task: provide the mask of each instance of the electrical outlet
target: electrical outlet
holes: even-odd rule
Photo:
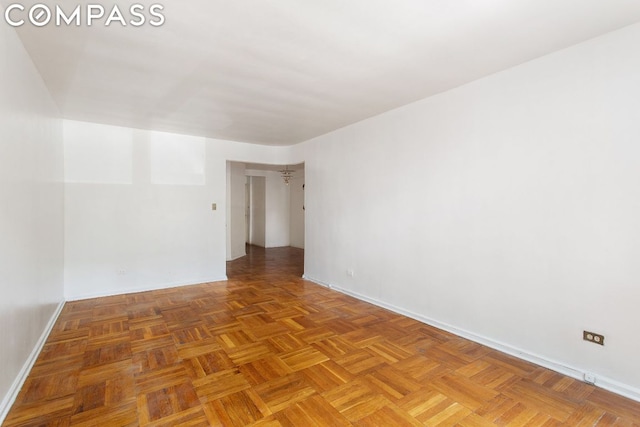
[[[604,335],[599,334],[592,332],[587,331],[583,331],[583,340],[587,341],[604,346]]]

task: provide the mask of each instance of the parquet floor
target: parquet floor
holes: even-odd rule
[[[640,404],[390,312],[300,279],[303,251],[287,248],[264,251],[252,246],[249,256],[228,264],[230,281],[67,303],[4,425],[8,426],[350,426],[394,426],[399,425],[460,426],[510,425],[515,426],[640,426]]]

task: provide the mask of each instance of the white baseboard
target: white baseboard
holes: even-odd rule
[[[406,316],[424,323],[505,353],[549,369],[580,381],[584,381],[585,371],[551,359],[509,345],[456,327],[392,305],[377,300],[364,295],[341,288],[331,284],[320,281],[306,275],[302,278],[307,280],[355,298]],[[636,401],[640,402],[640,389],[600,375],[594,371],[596,378],[595,385],[604,389]]]
[[[67,301],[76,301],[88,299],[137,293],[186,286],[190,286],[197,284],[225,281],[228,280],[227,275],[214,278],[202,278],[186,281],[170,282],[162,284],[121,289],[115,289],[92,293],[65,295]]]
[[[229,262],[234,261],[238,259],[242,258],[246,256],[246,252],[245,254],[240,255],[230,258],[232,259],[227,259],[226,262]]]
[[[65,304],[65,301],[61,301],[58,305],[55,310],[29,356],[0,404],[0,426],[8,414],[32,368],[38,357]]]

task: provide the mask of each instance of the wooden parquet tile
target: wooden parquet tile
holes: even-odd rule
[[[511,426],[640,426],[640,404],[391,312],[302,280],[303,251],[291,247],[266,250],[249,246],[249,255],[228,264],[229,281],[67,303],[3,426],[281,426]]]

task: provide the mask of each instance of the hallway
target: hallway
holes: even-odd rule
[[[289,276],[293,278],[301,278],[304,271],[304,250],[292,247],[283,247],[266,249],[258,246],[246,244],[246,251],[247,255],[236,260],[227,262],[227,277],[231,280],[282,280]]]

